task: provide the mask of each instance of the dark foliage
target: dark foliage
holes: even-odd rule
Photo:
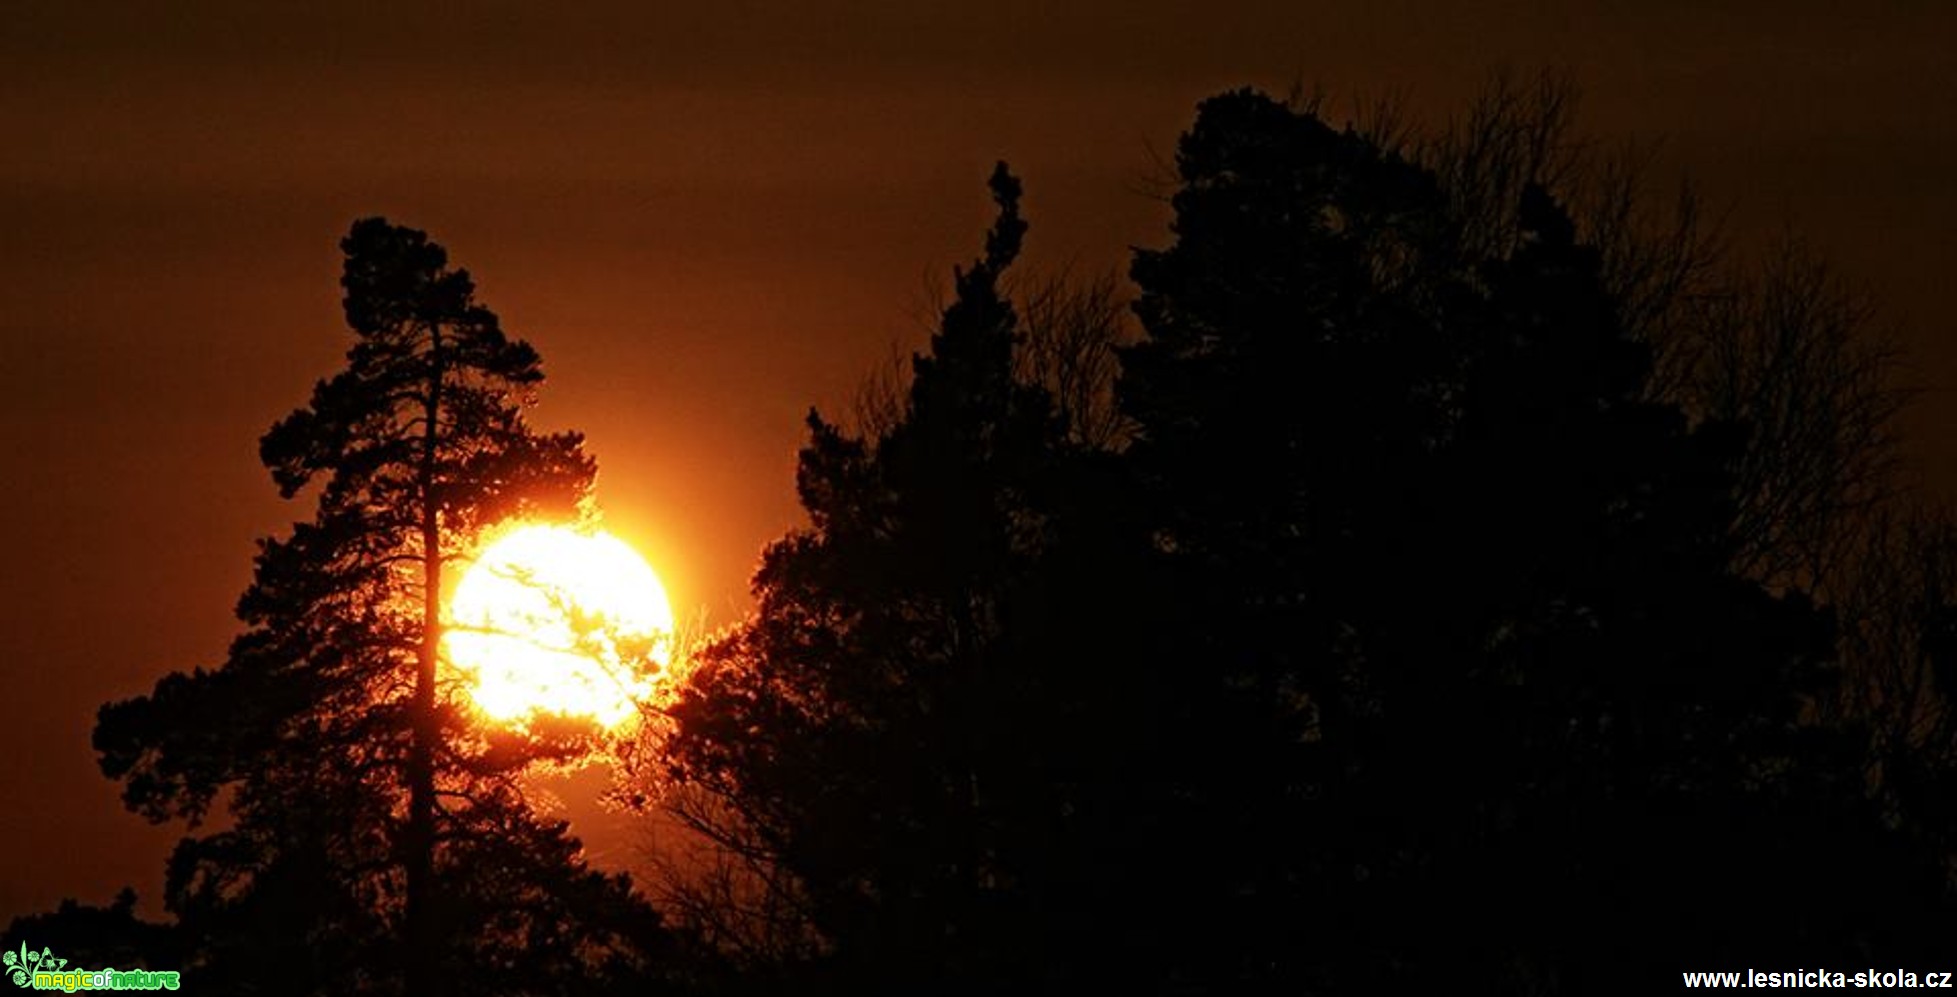
[[[813,414],[797,483],[814,525],[769,548],[756,581],[758,620],[706,650],[671,748],[685,777],[728,792],[743,819],[794,869],[809,919],[837,945],[830,968],[844,984],[900,983],[941,990],[997,980],[1037,941],[1044,871],[1047,825],[1061,806],[1043,739],[1069,729],[1064,717],[1045,710],[1071,701],[1047,690],[1037,646],[1020,643],[1071,602],[1059,593],[1036,590],[1032,569],[1057,542],[1052,514],[1065,493],[1061,462],[1066,428],[1044,392],[1013,379],[1015,310],[1000,294],[1000,280],[1019,250],[1025,225],[1018,215],[1019,182],[1000,167],[991,184],[1001,210],[980,259],[961,274],[929,356],[918,358],[903,417],[874,439],[850,437]]]
[[[0,952],[44,951],[67,961],[68,968],[173,970],[182,964],[183,950],[181,934],[174,925],[147,922],[135,915],[136,893],[124,888],[107,908],[81,904],[65,898],[54,912],[16,917],[0,940]]]
[[[1238,772],[1189,814],[1191,836],[1234,859],[1194,884],[1191,906],[1212,909],[1215,953],[1258,954],[1242,975],[1354,988],[1394,976],[1431,984],[1461,973],[1492,990],[1650,988],[1665,970],[1782,957],[1851,959],[1920,942],[1942,884],[1927,856],[1900,849],[1867,804],[1856,732],[1802,723],[1805,710],[1835,682],[1829,621],[1798,595],[1777,597],[1733,572],[1734,474],[1747,425],[1687,422],[1678,410],[1649,401],[1647,352],[1624,333],[1592,252],[1541,187],[1523,190],[1516,245],[1496,259],[1464,250],[1439,186],[1420,168],[1254,93],[1212,99],[1181,148],[1175,245],[1135,261],[1147,341],[1129,353],[1123,394],[1142,429],[1134,454],[1181,589],[1187,657],[1212,663],[1214,703],[1192,717],[1210,754],[1198,770]]]
[[[757,615],[709,648],[678,717],[670,775],[721,800],[722,839],[785,875],[765,881],[801,910],[824,943],[802,984],[954,992],[1125,988],[1156,992],[1375,992],[1415,987],[1486,992],[1651,992],[1679,969],[1852,962],[1911,954],[1950,926],[1938,856],[1907,844],[1869,801],[1863,732],[1816,718],[1838,680],[1832,619],[1799,592],[1739,573],[1738,480],[1752,430],[1743,420],[1691,419],[1653,390],[1650,346],[1625,328],[1624,301],[1547,188],[1520,184],[1508,239],[1473,238],[1448,186],[1420,163],[1266,96],[1240,91],[1207,101],[1179,150],[1174,243],[1135,256],[1144,340],[1123,352],[1120,400],[1133,440],[1117,455],[1070,438],[1045,393],[1012,378],[1016,314],[997,283],[1024,232],[1011,178],[994,176],[1001,215],[915,372],[907,406],[860,439],[813,417],[797,480],[812,525],[769,548],[756,581]]]

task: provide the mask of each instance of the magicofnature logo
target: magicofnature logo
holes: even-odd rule
[[[53,956],[51,950],[45,947],[38,953],[31,952],[23,941],[19,950],[0,953],[0,962],[4,962],[12,982],[22,988],[68,992],[99,990],[179,990],[181,973],[174,971],[95,969],[67,969],[67,960]]]

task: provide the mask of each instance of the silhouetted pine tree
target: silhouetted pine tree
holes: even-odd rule
[[[232,818],[225,829],[184,839],[170,861],[166,906],[180,921],[193,985],[238,993],[582,993],[643,955],[658,926],[622,879],[587,870],[563,825],[530,812],[513,780],[526,762],[578,750],[580,732],[492,733],[464,723],[440,666],[443,574],[486,527],[514,514],[568,514],[585,496],[594,468],[577,434],[534,433],[520,409],[542,376],[536,351],[504,334],[495,316],[475,301],[473,281],[420,232],[368,218],[343,240],[346,320],[356,336],[344,371],[316,386],[311,403],[282,420],[262,439],[261,456],[287,499],[318,482],[318,512],[284,538],[261,541],[253,583],[237,607],[247,627],[219,668],[167,675],[150,695],[104,706],[94,737],[104,773],[123,782],[125,803],[152,820],[201,819],[221,805]]]
[[[724,793],[748,824],[746,834],[792,874],[808,917],[830,947],[826,970],[839,987],[940,993],[982,991],[1067,976],[1073,938],[1100,929],[1080,913],[1082,900],[1101,901],[1095,852],[1105,841],[1084,802],[1121,745],[1080,708],[1087,690],[1113,703],[1122,661],[1085,655],[1077,637],[1122,609],[1089,583],[1109,562],[1087,552],[1097,540],[1079,525],[1082,507],[1107,504],[1111,457],[1075,447],[1044,390],[1014,380],[1015,311],[999,282],[1020,249],[1019,183],[1001,165],[991,180],[999,212],[980,259],[956,276],[956,294],[926,355],[916,357],[906,405],[873,439],[854,438],[813,414],[796,482],[812,524],[768,548],[753,586],[759,603],[754,618],[708,648],[689,684],[670,758],[680,780]]]

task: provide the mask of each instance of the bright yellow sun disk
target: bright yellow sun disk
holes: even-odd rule
[[[474,705],[493,721],[521,722],[538,713],[587,718],[609,728],[629,719],[654,690],[647,662],[663,667],[669,659],[674,618],[664,589],[651,567],[626,543],[602,531],[587,533],[561,526],[531,525],[513,529],[490,544],[461,578],[450,601],[451,623],[445,639],[450,663],[466,680]]]

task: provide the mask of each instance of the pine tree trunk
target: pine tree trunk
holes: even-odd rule
[[[404,967],[408,993],[414,997],[437,997],[440,936],[436,930],[433,898],[435,819],[434,754],[439,734],[435,698],[441,625],[442,554],[439,505],[435,497],[438,417],[440,412],[442,378],[440,330],[431,328],[431,362],[435,368],[429,380],[425,410],[424,445],[420,472],[424,623],[413,696],[407,777],[410,800],[407,833]]]

